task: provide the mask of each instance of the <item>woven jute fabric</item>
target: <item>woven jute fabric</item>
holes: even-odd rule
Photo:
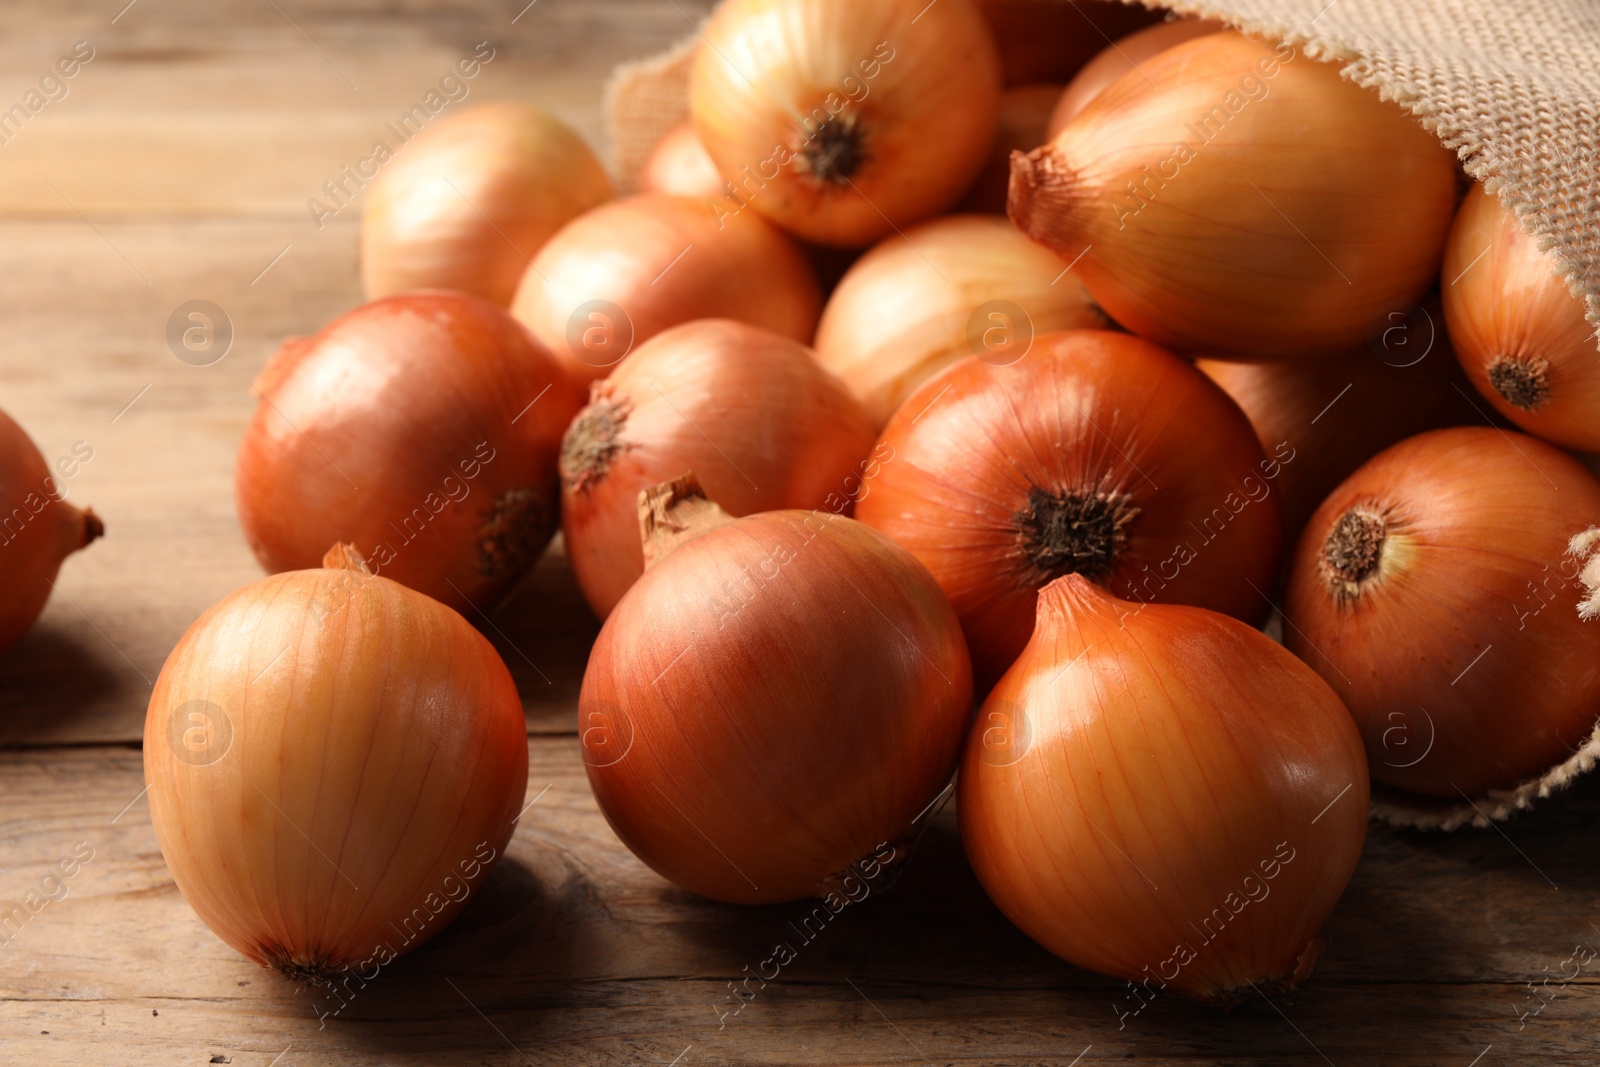
[[[1256,36],[1294,43],[1311,57],[1339,64],[1344,76],[1409,109],[1448,146],[1457,150],[1469,175],[1486,183],[1555,257],[1574,291],[1586,297],[1590,322],[1600,322],[1600,0],[1170,0],[1145,6],[1220,20]],[[629,189],[651,147],[668,128],[685,118],[688,74],[698,36],[692,34],[668,53],[619,67],[608,89],[606,108],[619,180]]]
[[[1314,58],[1339,65],[1344,76],[1409,110],[1459,156],[1466,171],[1507,204],[1556,260],[1575,293],[1586,298],[1590,322],[1600,321],[1600,0],[1168,0],[1144,5],[1221,21],[1261,38],[1292,43]],[[630,188],[650,150],[662,134],[687,116],[688,75],[699,36],[692,34],[668,52],[619,67],[608,89],[606,106],[617,173],[624,188]],[[1536,779],[1465,801],[1423,798],[1374,787],[1373,814],[1386,821],[1425,828],[1448,829],[1500,820],[1565,787],[1600,763],[1599,726],[1568,760]]]

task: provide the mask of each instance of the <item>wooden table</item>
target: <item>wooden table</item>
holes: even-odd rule
[[[600,141],[599,89],[615,61],[652,52],[687,33],[704,0],[494,2],[317,5],[302,1],[93,0],[84,6],[7,4],[0,22],[0,103],[9,106],[81,38],[95,50],[69,89],[0,149],[0,401],[52,459],[82,441],[94,450],[69,492],[105,517],[107,538],[68,562],[40,625],[0,662],[0,903],[18,901],[76,847],[94,857],[0,954],[0,1062],[8,1064],[516,1064],[1277,1063],[1498,1065],[1565,1053],[1573,1063],[1600,1060],[1600,999],[1590,967],[1573,979],[1567,959],[1600,945],[1600,867],[1590,855],[1600,785],[1585,785],[1505,827],[1444,837],[1374,828],[1354,880],[1328,926],[1329,947],[1309,988],[1221,1014],[1163,997],[1119,1030],[1116,982],[1068,966],[1031,944],[989,904],[965,863],[950,811],[934,822],[896,890],[846,912],[737,1015],[730,1015],[729,984],[786,938],[800,907],[736,908],[701,901],[659,880],[618,843],[595,808],[577,748],[573,702],[594,628],[557,549],[495,618],[492,632],[526,699],[533,800],[503,863],[457,923],[428,947],[388,968],[343,1015],[320,1028],[309,995],[237,956],[202,925],[174,888],[149,825],[139,742],[150,684],[180,633],[209,603],[260,575],[235,522],[230,475],[256,372],[284,335],[309,332],[358,301],[355,207],[316,227],[305,203],[479,40],[492,41],[497,56],[472,86],[473,97],[538,100]],[[191,298],[220,304],[236,332],[227,357],[203,368],[176,360],[164,339],[169,315]]]

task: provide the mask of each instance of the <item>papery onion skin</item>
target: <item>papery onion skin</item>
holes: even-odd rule
[[[994,35],[999,53],[1004,85],[1008,87],[1044,81],[1067,81],[1102,49],[1106,41],[1118,39],[1161,18],[1161,13],[1109,0],[982,0],[979,6]]]
[[[589,405],[578,414],[564,439],[561,461],[564,542],[569,562],[590,606],[602,620],[644,570],[638,519],[639,493],[693,469],[709,495],[733,516],[790,508],[828,508],[857,494],[876,432],[857,402],[802,344],[731,320],[699,320],[666,330],[641,346],[610,377],[593,385]]]
[[[1600,353],[1595,326],[1586,320],[1583,300],[1571,293],[1554,262],[1539,249],[1537,239],[1526,232],[1513,213],[1481,185],[1472,186],[1459,210],[1444,254],[1442,294],[1445,314],[1458,359],[1476,388],[1503,415],[1519,427],[1556,444],[1585,451],[1600,451]]]
[[[400,295],[364,305],[335,320],[313,337],[291,339],[268,364],[253,389],[261,401],[246,430],[237,461],[235,488],[241,524],[258,561],[270,572],[314,567],[329,543],[353,541],[371,569],[465,612],[490,609],[531,568],[559,526],[557,460],[561,435],[580,405],[579,396],[549,353],[500,308],[465,294],[436,291]]]
[[[879,447],[888,457],[856,510],[857,518],[894,538],[930,569],[961,617],[981,691],[993,683],[1024,647],[1034,625],[1038,588],[1066,573],[1088,573],[1135,610],[1140,600],[1197,604],[1254,622],[1264,619],[1278,563],[1281,519],[1274,480],[1290,455],[1267,458],[1243,414],[1223,392],[1185,361],[1131,335],[1083,330],[1047,335],[1015,366],[991,367],[972,356],[929,381],[907,400],[884,430]]]
[[[1010,158],[1013,151],[1029,151],[1048,140],[1046,129],[1050,116],[1064,86],[1053,83],[1036,83],[1007,89],[1001,94],[995,138],[988,161],[956,210],[961,212],[1005,213],[1010,175]]]
[[[960,214],[933,220],[877,244],[846,273],[826,304],[817,333],[817,357],[844,380],[880,429],[918,385],[961,358],[978,353],[995,362],[1012,362],[1022,357],[1037,335],[1065,329],[1103,327],[1107,321],[1060,258],[1020,234],[1004,218]]]
[[[1395,445],[1364,465],[1330,495],[1308,524],[1292,562],[1286,604],[1286,644],[1329,680],[1349,708],[1365,740],[1373,779],[1404,789],[1459,800],[1536,776],[1568,757],[1600,718],[1600,627],[1580,620],[1576,609],[1585,592],[1577,580],[1578,563],[1564,559],[1568,539],[1600,521],[1600,483],[1573,458],[1535,439],[1481,426],[1436,430]]]
[[[91,509],[81,509],[69,504],[36,445],[11,417],[0,410],[0,590],[0,655],[10,648],[29,630],[46,605],[63,559],[103,535],[103,524]]]
[[[809,344],[823,303],[816,278],[793,240],[752,211],[718,216],[702,200],[643,193],[607,204],[577,219],[552,238],[527,269],[511,310],[556,356],[570,379],[580,387],[605,376],[636,346],[672,325],[703,318],[734,318]]]
[[[367,195],[361,234],[361,264],[364,291],[368,300],[417,289],[443,288],[471,293],[504,307],[509,304],[528,261],[554,232],[573,218],[612,197],[612,184],[598,158],[574,131],[544,111],[530,105],[501,101],[476,105],[429,125],[380,170]]]
[[[1047,138],[1052,139],[1081,111],[1121,75],[1168,48],[1223,29],[1223,25],[1214,21],[1182,18],[1159,23],[1140,29],[1117,40],[1090,59],[1075,75],[1058,98],[1047,121]]]
[[[685,121],[670,129],[656,144],[645,161],[637,182],[637,191],[695,198],[726,198],[726,184],[696,133],[691,122]]]
[[[1408,113],[1295,51],[1224,30],[1169,48],[1117,79],[1043,148],[1014,158],[1008,213],[1022,230],[1071,261],[1094,299],[1122,326],[1181,352],[1224,352],[1241,359],[1306,358],[1349,350],[1383,328],[1386,313],[1411,307],[1436,277],[1454,205],[1456,178],[1453,156]]]
[[[954,769],[971,711],[971,674],[958,621],[926,570],[889,539],[850,519],[826,513],[789,510],[761,513],[710,527],[671,548],[627,593],[607,620],[591,653],[579,703],[581,738],[591,786],[608,821],[626,846],[663,877],[699,895],[731,903],[775,903],[823,895],[837,875],[887,842],[903,852],[900,837],[945,785]]]
[[[981,708],[963,758],[958,797],[962,840],[980,881],[1002,911],[1035,941],[1079,966],[1139,983],[1146,998],[1167,987],[1197,1000],[1226,1003],[1254,994],[1254,985],[1302,981],[1320,948],[1317,933],[1356,867],[1364,837],[1370,796],[1360,740],[1330,685],[1270,639],[1236,620],[1197,608],[1152,604],[1134,612],[1078,575],[1053,582],[1040,596],[1038,625],[1026,649]],[[1134,1014],[1140,1002],[1131,998],[1117,1014]]]
[[[431,939],[473,898],[508,841],[528,784],[525,722],[515,684],[492,646],[454,611],[400,584],[347,569],[311,569],[270,576],[237,591],[207,610],[182,637],[157,678],[147,714],[143,746],[152,820],[163,855],[183,896],[215,934],[245,956],[292,979],[328,983],[354,969],[371,979],[370,969]]]
[[[944,0],[931,6],[917,0],[732,0],[719,6],[706,27],[690,74],[689,107],[701,141],[741,201],[799,236],[819,244],[857,248],[946,209],[959,200],[984,163],[994,135],[1001,77],[992,35],[971,0]]]
[[[1220,385],[1249,417],[1265,450],[1270,452],[1284,442],[1295,452],[1294,462],[1285,465],[1279,481],[1287,544],[1293,545],[1310,516],[1338,484],[1381,450],[1418,433],[1453,425],[1481,424],[1484,418],[1468,398],[1470,387],[1450,350],[1435,304],[1428,320],[1437,328],[1432,351],[1410,365],[1389,364],[1413,358],[1408,347],[1380,356],[1365,348],[1331,359],[1246,363],[1199,359],[1195,365]]]

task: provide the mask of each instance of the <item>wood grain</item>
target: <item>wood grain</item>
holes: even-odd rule
[[[1329,947],[1309,988],[1221,1014],[1163,997],[1119,1029],[1120,984],[1076,969],[1034,947],[989,904],[965,862],[949,811],[934,822],[895,888],[846,911],[735,1016],[729,985],[794,934],[801,907],[739,909],[698,900],[664,883],[622,848],[593,804],[574,737],[576,690],[594,628],[558,549],[484,628],[510,664],[528,708],[531,801],[504,862],[452,929],[383,972],[341,1015],[319,1028],[314,997],[251,965],[210,934],[176,892],[152,835],[138,745],[150,684],[180,633],[212,601],[259,576],[234,519],[230,475],[255,373],[284,336],[309,332],[357,302],[355,206],[318,230],[304,200],[476,41],[492,40],[497,56],[473,87],[474,98],[537,99],[600,144],[599,91],[614,62],[653,52],[687,33],[706,0],[585,0],[301,3],[96,0],[83,6],[0,3],[0,104],[16,99],[77,39],[92,41],[96,59],[0,153],[0,401],[52,458],[84,440],[95,452],[69,491],[105,517],[109,536],[69,562],[40,625],[0,662],[0,906],[22,901],[82,841],[95,855],[0,951],[0,1062],[23,1064],[685,1064],[1384,1064],[1506,1064],[1549,1057],[1595,1062],[1600,1001],[1591,973],[1538,986],[1582,945],[1600,948],[1600,876],[1587,847],[1600,813],[1600,784],[1586,783],[1503,829],[1439,837],[1374,829],[1355,879],[1328,926]],[[236,330],[228,356],[206,368],[179,363],[163,338],[173,308],[196,297],[219,303]]]

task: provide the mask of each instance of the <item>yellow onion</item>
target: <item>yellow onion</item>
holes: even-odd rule
[[[531,569],[558,528],[559,485],[556,467],[560,440],[581,399],[553,359],[504,310],[472,296],[444,291],[423,291],[386,298],[350,311],[310,338],[291,338],[269,362],[253,386],[261,402],[246,429],[237,460],[235,489],[241,525],[256,557],[269,572],[313,567],[321,557],[317,545],[350,540],[373,570],[463,611],[490,609]]]
[[[603,377],[635,346],[671,326],[701,318],[734,318],[809,344],[822,303],[816,276],[792,240],[753,211],[718,218],[701,200],[646,193],[606,204],[576,219],[553,237],[528,267],[512,305],[512,313],[555,354],[570,379],[580,386]]]
[[[1600,626],[1580,618],[1578,607],[1586,596],[1577,561],[1564,558],[1570,539],[1600,522],[1600,482],[1573,458],[1536,439],[1482,426],[1436,430],[1394,445],[1361,467],[1331,494],[1311,519],[1296,551],[1287,586],[1285,643],[1329,680],[1346,703],[1365,740],[1373,779],[1407,790],[1456,800],[1519,784],[1563,761],[1590,733],[1600,715]]]
[[[1047,137],[1051,140],[1085,107],[1118,78],[1151,57],[1173,46],[1223,29],[1222,24],[1210,20],[1174,19],[1146,27],[1121,38],[1102,50],[1083,66],[1059,96],[1047,121]]]
[[[1370,796],[1360,740],[1336,694],[1316,673],[1258,631],[1231,618],[1198,608],[1154,604],[1137,613],[1079,575],[1061,578],[1041,591],[1033,638],[978,713],[964,757],[958,795],[962,838],[975,872],[1002,911],[1040,945],[1080,966],[1130,981],[1112,1007],[1124,1023],[1164,989],[1206,1001],[1226,1003],[1255,995],[1255,987],[1306,979],[1321,947],[1318,931],[1355,869],[1364,838]]]
[[[1471,381],[1499,412],[1523,429],[1567,448],[1600,452],[1600,354],[1595,327],[1586,320],[1583,301],[1571,293],[1557,266],[1498,198],[1474,184],[1460,208],[1444,256],[1442,293],[1445,315],[1457,356]]]
[[[670,881],[702,896],[733,903],[773,903],[832,894],[865,856],[904,855],[903,834],[949,781],[972,710],[970,668],[958,621],[932,578],[911,556],[876,531],[832,512],[783,510],[732,519],[707,501],[689,476],[645,494],[640,507],[648,568],[607,619],[589,657],[580,698],[581,745],[595,797],[616,834],[640,859]]]
[[[699,320],[669,329],[644,344],[608,378],[593,384],[590,401],[569,427],[561,451],[562,513],[566,553],[579,584],[595,613],[603,619],[644,570],[637,511],[639,494],[690,469],[697,472],[706,491],[732,516],[789,508],[825,508],[858,495],[875,431],[857,402],[802,344],[730,320]]]
[[[1420,306],[1414,322],[1397,319],[1395,330],[1416,336],[1380,349],[1381,356],[1366,348],[1328,359],[1256,363],[1198,360],[1195,365],[1229,394],[1250,419],[1264,450],[1270,454],[1284,447],[1294,458],[1283,466],[1279,485],[1287,543],[1292,545],[1312,513],[1336,486],[1374,455],[1409,436],[1445,426],[1479,424],[1484,420],[1470,398],[1470,386],[1450,350],[1436,301]]]
[[[956,210],[970,212],[1005,213],[1010,174],[1010,158],[1013,151],[1028,151],[1047,141],[1046,128],[1053,108],[1062,91],[1062,85],[1051,83],[1036,83],[1007,89],[1001,95],[995,137],[988,160]]]
[[[816,351],[823,364],[842,378],[880,429],[907,396],[929,377],[969,354],[995,364],[1011,364],[1025,357],[1035,336],[1064,329],[1104,327],[1106,322],[1065,262],[1023,236],[1003,218],[968,214],[932,220],[875,246],[844,275],[825,307],[817,332]]]
[[[1009,87],[1049,81],[1063,82],[1069,79],[1109,41],[1116,39],[1160,19],[1162,14],[1115,0],[979,0],[979,7],[997,42],[1004,85]]]
[[[27,433],[4,412],[0,410],[0,590],[0,653],[4,653],[32,626],[46,604],[62,561],[71,553],[85,547],[103,533],[103,524],[91,509],[80,509],[66,502],[65,492]],[[74,472],[83,459],[76,447],[73,455],[59,459],[57,473]]]
[[[690,122],[686,121],[670,129],[656,144],[646,160],[638,178],[637,191],[698,198],[720,198],[726,196],[725,183]]]
[[[993,38],[972,0],[875,0],[727,0],[712,15],[690,73],[689,104],[695,127],[719,171],[731,181],[738,200],[810,241],[845,247],[861,246],[947,208],[959,199],[983,165],[994,135],[1001,79]]]
[[[527,749],[521,702],[509,673],[491,645],[456,612],[391,580],[369,575],[351,546],[335,546],[321,568],[268,576],[210,607],[181,638],[155,683],[146,718],[143,750],[155,834],[176,884],[203,921],[233,949],[289,978],[337,986],[354,994],[384,963],[430,939],[452,921],[503,852],[526,791]]]
[[[1228,30],[1169,48],[1118,78],[1044,147],[1014,158],[1009,213],[1024,232],[1072,261],[1090,294],[1119,324],[1177,350],[1261,359],[1332,355],[1356,346],[1384,327],[1383,315],[1413,304],[1436,276],[1456,196],[1452,155],[1408,113],[1284,44],[1276,47]]]
[[[573,218],[612,197],[611,181],[596,156],[576,133],[543,110],[529,105],[502,101],[472,106],[426,127],[381,170],[368,192],[361,232],[361,263],[364,292],[369,300],[408,290],[440,287],[471,293],[504,307],[509,304],[528,262],[551,235]]]

